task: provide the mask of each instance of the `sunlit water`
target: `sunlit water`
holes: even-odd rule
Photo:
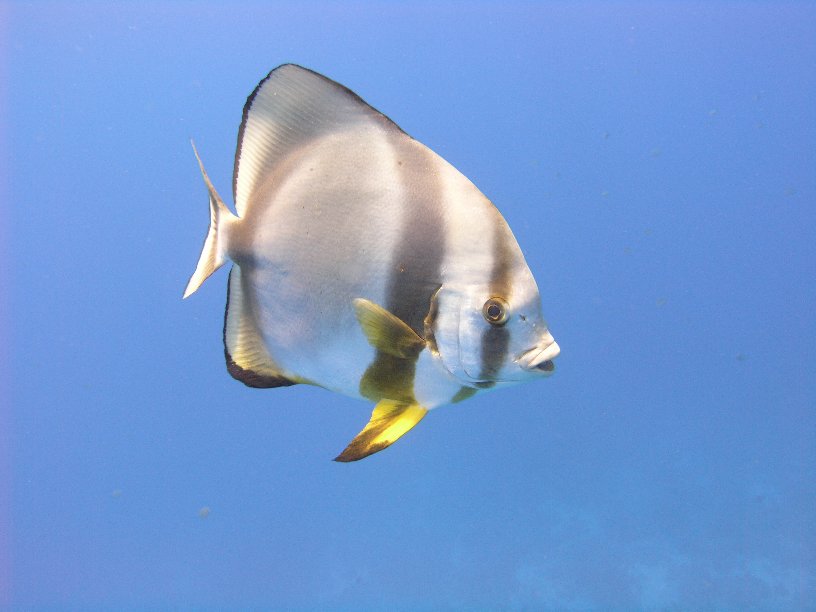
[[[320,609],[811,609],[815,606],[816,388],[813,375],[816,178],[816,10],[812,3],[409,4],[45,3],[12,2],[2,6],[2,222],[4,331],[0,425],[0,604],[12,608],[266,607]],[[546,315],[562,349],[554,377],[433,411],[415,430],[383,453],[349,466],[330,461],[368,420],[370,405],[312,388],[250,390],[227,375],[221,342],[227,272],[221,271],[184,303],[180,295],[196,263],[208,220],[206,195],[188,141],[194,137],[219,192],[229,195],[236,135],[244,99],[268,70],[288,60],[313,68],[350,87],[460,169],[494,201],[509,221],[539,283]]]

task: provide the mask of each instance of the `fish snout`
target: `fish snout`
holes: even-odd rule
[[[521,367],[526,370],[534,370],[549,374],[553,373],[555,369],[555,365],[552,361],[560,354],[560,347],[548,331],[542,337],[539,343],[534,347],[526,351],[519,357],[518,362]]]

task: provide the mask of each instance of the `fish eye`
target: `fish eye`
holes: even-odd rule
[[[485,302],[482,311],[484,317],[491,325],[500,326],[504,324],[507,320],[509,307],[506,301],[499,297],[492,297]]]

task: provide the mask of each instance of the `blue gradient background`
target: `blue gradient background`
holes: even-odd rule
[[[138,609],[153,607],[348,609],[816,609],[816,323],[816,5],[810,2],[472,3],[334,3],[290,4],[6,2],[3,6],[3,160],[2,239],[6,328],[0,397],[0,606],[16,609]],[[249,390],[226,374],[221,343],[226,271],[219,272],[191,299],[181,302],[182,289],[194,268],[207,224],[207,197],[188,142],[194,137],[216,187],[228,196],[237,130],[245,98],[270,69],[288,60],[311,67],[348,86],[468,175],[505,214],[540,284],[546,315],[563,350],[555,377],[434,411],[417,429],[384,453],[350,466],[330,461],[365,424],[371,406],[314,388]]]

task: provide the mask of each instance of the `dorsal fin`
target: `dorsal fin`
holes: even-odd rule
[[[239,130],[233,177],[234,200],[238,216],[244,216],[250,196],[261,181],[269,175],[271,170],[290,154],[312,141],[327,134],[373,123],[385,129],[399,130],[398,126],[347,88],[315,72],[293,64],[284,64],[271,71],[259,84],[248,98],[244,107],[242,123]]]

